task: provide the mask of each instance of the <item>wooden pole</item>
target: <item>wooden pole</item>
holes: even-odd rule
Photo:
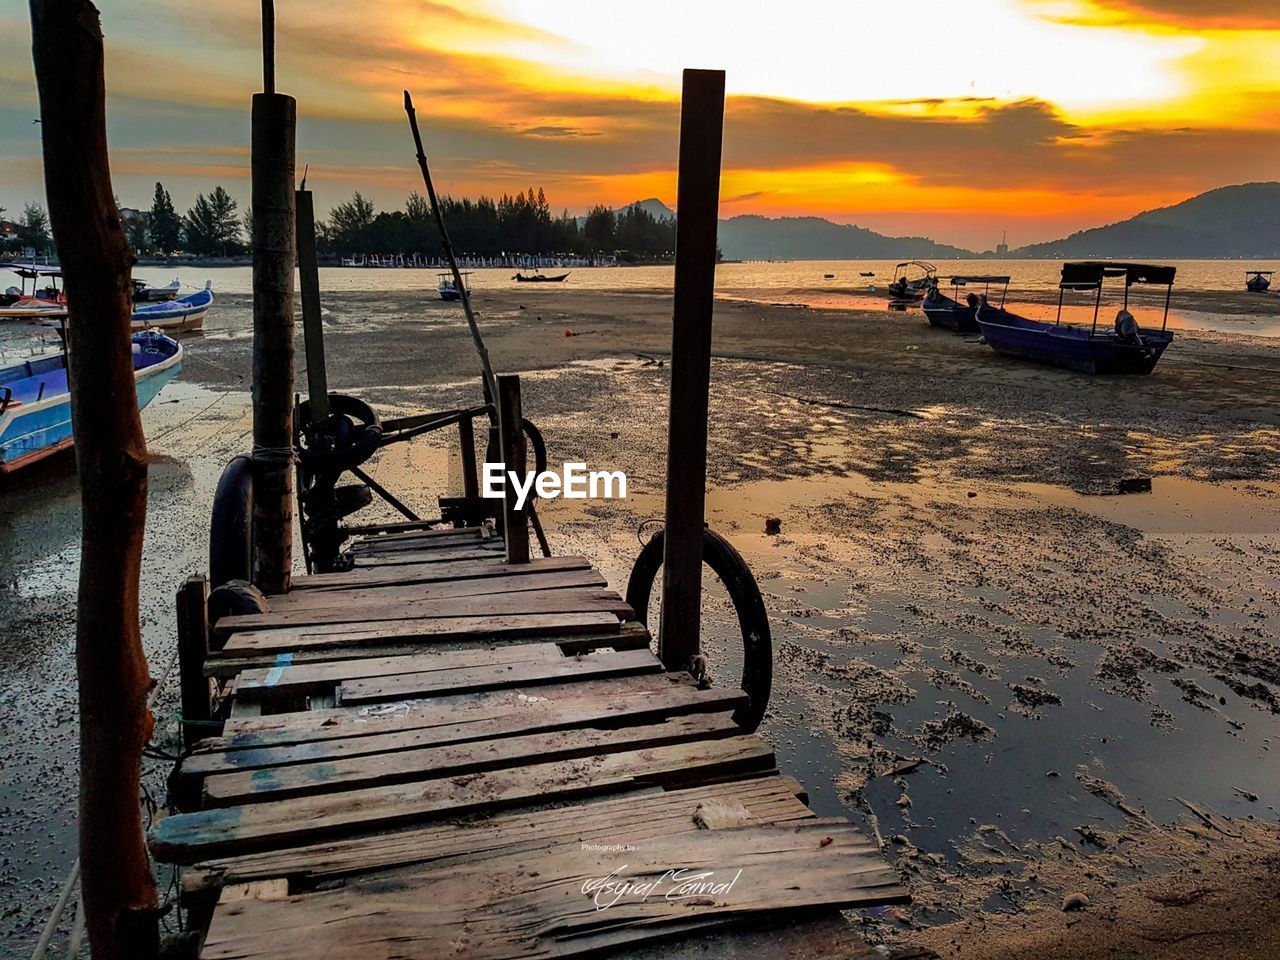
[[[141,754],[152,733],[153,720],[146,702],[151,677],[140,639],[138,597],[147,497],[147,452],[138,410],[131,349],[131,252],[119,215],[110,178],[105,121],[104,53],[98,11],[88,0],[31,0],[34,63],[40,102],[46,196],[68,301],[67,349],[71,408],[82,509],[82,534],[76,633],[80,758],[79,833],[82,895],[93,956],[99,960],[155,957],[158,947],[157,890],[144,842],[139,795]]]
[[[506,375],[497,377],[500,448],[505,472],[513,472],[522,479],[526,473],[526,441],[522,426],[523,422],[519,376]],[[506,561],[512,564],[528,563],[530,559],[529,536],[525,509],[516,507],[517,495],[508,475],[505,482],[504,529]]]
[[[677,227],[663,579],[658,655],[669,670],[685,669],[700,650],[699,632],[706,472],[706,454],[719,183],[723,122],[725,74],[721,71],[685,70],[683,77],[677,200]]]
[[[184,746],[189,749],[196,741],[210,735],[207,725],[212,718],[210,682],[204,673],[204,664],[209,655],[208,604],[208,583],[204,577],[196,575],[188,578],[177,592],[177,616],[179,667]]]
[[[469,500],[474,500],[479,497],[479,491],[473,421],[469,418],[465,418],[458,421],[458,427],[461,461],[461,468],[463,476],[463,496]]]
[[[329,417],[329,405],[318,270],[318,262],[313,199],[310,190],[296,190],[296,221],[297,255],[302,305],[304,340],[310,407],[310,419],[313,424],[321,423]]]
[[[292,96],[261,92],[253,97],[252,117],[253,303],[254,331],[253,379],[254,503],[253,535],[254,551],[254,583],[267,594],[288,591],[292,564],[292,428],[294,393],[294,323],[293,280],[295,257],[295,219],[294,160],[296,105]]]

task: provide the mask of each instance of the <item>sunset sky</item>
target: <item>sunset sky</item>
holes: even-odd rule
[[[892,234],[922,234],[977,249],[992,248],[1007,227],[1011,246],[1048,239],[1229,183],[1280,179],[1280,5],[1239,0],[875,0],[650,0],[622,3],[611,0],[277,0],[279,88],[299,98],[299,154],[322,211],[358,188],[383,207],[399,207],[418,181],[400,97],[403,87],[413,92],[441,189],[455,194],[502,193],[542,185],[554,206],[579,213],[596,201],[617,205],[653,195],[673,205],[680,69],[686,66],[725,68],[729,87],[721,214],[818,215]],[[248,199],[249,96],[260,88],[259,5],[255,0],[100,0],[108,49],[108,106],[115,184],[122,204],[148,207],[153,181],[164,181],[181,210],[217,182]],[[0,203],[13,218],[26,200],[42,197],[37,116],[25,5],[11,0],[0,11]]]

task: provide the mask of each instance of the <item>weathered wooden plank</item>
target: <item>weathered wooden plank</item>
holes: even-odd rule
[[[221,617],[215,625],[216,632],[223,636],[233,633],[324,624],[357,623],[463,617],[483,618],[509,615],[587,612],[608,612],[627,619],[635,619],[632,610],[616,592],[596,587],[540,590],[508,594],[470,596],[387,604],[376,612],[360,604],[319,609]]]
[[[221,649],[211,654],[211,660],[265,654],[294,653],[301,650],[328,647],[355,647],[392,641],[418,641],[472,639],[479,641],[521,635],[595,633],[619,629],[620,622],[615,614],[608,612],[572,612],[549,614],[513,614],[486,618],[470,617],[450,617],[382,622],[358,626],[354,624],[319,625],[233,633]]]
[[[345,681],[336,690],[336,703],[346,705],[460,692],[554,682],[560,680],[661,672],[661,663],[649,649],[614,652],[597,651],[543,663],[496,664],[445,671],[436,671]]]
[[[549,802],[649,784],[667,787],[690,785],[771,772],[775,764],[772,748],[754,735],[541,764],[433,781],[349,791],[339,794],[205,810],[163,818],[152,827],[148,840],[154,856],[163,862],[188,864],[211,857],[314,842],[324,837],[380,829],[395,825],[532,802]]]
[[[504,647],[526,644],[553,643],[566,653],[578,653],[604,647],[621,650],[647,648],[652,643],[647,629],[634,620],[619,624],[616,617],[607,616],[607,625],[612,628],[599,632],[586,632],[510,634],[499,637],[488,635],[475,635],[474,639],[466,637],[427,637],[424,642],[393,643],[389,642],[358,643],[347,646],[309,648],[305,647],[283,654],[232,655],[208,659],[204,666],[205,676],[228,680],[245,671],[312,663],[333,663],[345,660],[410,656],[421,654],[424,649],[444,651],[491,648],[497,643]]]
[[[348,736],[330,736],[302,742],[206,751],[190,754],[182,763],[179,772],[185,778],[199,778],[214,774],[334,760],[363,755],[386,754],[413,749],[569,729],[609,728],[653,722],[685,714],[732,711],[747,698],[742,691],[730,689],[699,690],[691,685],[670,684],[668,689],[647,690],[619,698],[580,697],[551,700],[526,695],[524,709],[507,707],[507,712],[483,719],[395,730],[378,734],[378,725],[366,724],[362,735],[352,735],[347,724]],[[241,738],[218,738],[218,743],[234,742]],[[333,728],[320,728],[316,733],[330,733]],[[406,718],[396,717],[388,720],[402,723]],[[289,731],[295,739],[304,733]]]
[[[790,777],[772,776],[643,795],[588,800],[544,810],[501,814],[462,823],[449,823],[199,863],[183,875],[184,894],[220,886],[281,877],[312,882],[350,874],[416,863],[448,864],[452,858],[463,858],[470,862],[535,849],[549,840],[568,837],[575,843],[598,842],[621,844],[649,834],[674,835],[697,830],[696,814],[709,803],[728,800],[743,805],[760,824],[813,818],[813,814],[799,798],[802,786]]]
[[[505,558],[500,546],[489,547],[478,545],[471,547],[462,547],[430,551],[416,551],[358,554],[353,557],[355,569],[365,569],[434,563],[456,563],[462,561],[491,560],[505,564]],[[499,539],[496,544],[502,544]]]
[[[299,576],[294,580],[290,595],[306,590],[341,589],[358,586],[403,585],[448,580],[456,580],[538,574],[544,572],[591,568],[587,558],[577,556],[534,558],[526,565],[510,565],[501,560],[487,557],[478,561],[451,563],[439,563],[405,564],[385,569],[354,569],[349,571]]]
[[[373,536],[409,532],[415,532],[423,536],[441,536],[460,533],[473,533],[479,535],[483,529],[492,535],[492,527],[466,526],[462,527],[442,526],[426,529],[422,526],[425,521],[399,521],[380,524],[365,524],[346,528],[349,532],[362,538]]]
[[[605,578],[597,571],[588,568],[564,571],[548,571],[534,576],[518,575],[467,580],[391,586],[362,586],[354,588],[298,591],[271,598],[270,609],[272,615],[300,610],[315,610],[334,607],[368,609],[374,612],[384,610],[390,603],[409,603],[439,599],[500,594],[567,588],[600,588],[608,586]]]
[[[645,749],[698,740],[707,741],[731,736],[742,732],[726,713],[682,716],[656,723],[609,730],[580,728],[357,756],[325,759],[282,766],[216,774],[204,780],[204,806],[225,806],[335,793],[398,783],[422,782],[483,771],[509,768],[532,762],[548,762]]]
[[[651,837],[624,855],[589,844],[559,844],[536,859],[525,853],[442,869],[428,863],[352,878],[341,888],[293,895],[286,901],[247,900],[216,909],[202,956],[214,960],[264,955],[311,960],[318,941],[337,954],[380,960],[408,957],[464,956],[476,960],[575,956],[653,939],[698,919],[734,920],[786,910],[877,905],[907,898],[897,876],[859,833],[845,823],[803,822]],[[603,890],[595,897],[589,884],[612,876],[660,890],[656,896]],[[702,878],[681,895],[668,871],[682,868]]]
[[[714,691],[697,691],[694,679],[684,672],[593,679],[589,684],[573,682],[522,689],[502,689],[398,702],[229,719],[224,725],[223,736],[197,742],[196,752],[253,749],[343,738],[370,736],[436,727],[465,727],[519,717],[570,712],[577,703],[603,704],[597,716],[606,721],[616,712],[626,712],[628,704],[641,698],[661,705],[674,689],[682,700],[691,692],[702,696]],[[740,691],[712,689],[736,697]],[[612,701],[621,706],[610,707]]]
[[[482,537],[475,533],[445,535],[429,538],[424,538],[410,534],[400,534],[354,541],[348,548],[348,552],[355,557],[385,553],[412,551],[454,550],[465,547],[488,549],[498,549],[501,545],[501,541]]]

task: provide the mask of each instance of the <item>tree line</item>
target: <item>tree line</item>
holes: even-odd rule
[[[617,211],[597,204],[580,220],[565,210],[555,216],[542,188],[530,189],[512,196],[468,198],[440,197],[441,212],[455,249],[462,255],[484,257],[531,254],[591,256],[614,256],[625,262],[671,259],[675,245],[675,219],[655,217],[637,204]],[[168,256],[178,253],[222,257],[245,254],[252,224],[251,211],[238,212],[237,201],[220,185],[198,196],[184,215],[178,213],[169,190],[157,181],[149,211],[128,211],[124,224],[131,245],[140,256]],[[402,210],[380,210],[357,190],[350,200],[337,204],[317,226],[319,253],[328,256],[419,254],[431,256],[441,250],[440,237],[427,200],[418,193],[410,193]],[[43,254],[52,248],[47,214],[38,203],[26,204],[15,236],[0,242],[11,256],[30,246]]]

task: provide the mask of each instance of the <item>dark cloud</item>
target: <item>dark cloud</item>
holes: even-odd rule
[[[1152,19],[1189,26],[1232,28],[1236,29],[1273,28],[1280,26],[1280,7],[1272,0],[1257,3],[1250,0],[1099,0],[1100,5],[1108,9],[1130,14],[1143,19]]]

